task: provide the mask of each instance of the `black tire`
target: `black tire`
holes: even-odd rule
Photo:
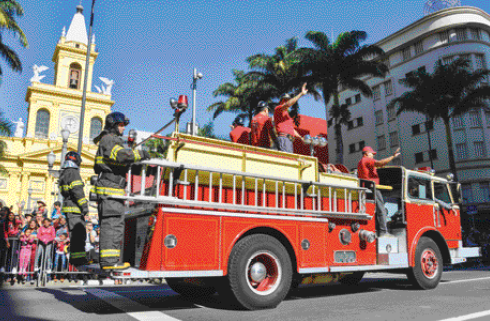
[[[268,235],[260,234],[248,236],[239,241],[234,247],[230,255],[228,267],[228,274],[219,290],[223,298],[236,307],[250,310],[272,308],[276,307],[287,295],[291,287],[293,274],[291,259],[285,247],[276,239]],[[253,265],[254,267],[256,280],[254,281],[250,273]]]
[[[207,285],[203,278],[167,278],[166,281],[167,285],[175,292],[183,296],[191,298],[195,298],[213,295],[216,292],[216,288],[213,286]]]
[[[343,276],[339,279],[339,282],[344,285],[351,286],[356,286],[359,284],[363,277],[365,273],[364,271],[359,271],[351,274],[347,274]]]
[[[416,248],[415,259],[415,266],[409,269],[407,275],[414,287],[425,290],[434,289],[439,283],[442,276],[443,268],[443,262],[440,250],[435,242],[431,239],[427,237],[421,237]]]

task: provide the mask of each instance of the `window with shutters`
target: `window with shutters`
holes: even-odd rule
[[[361,100],[361,94],[356,94],[355,97],[355,103],[359,103]]]
[[[482,40],[480,29],[476,28],[472,28],[470,29],[471,31],[471,36],[473,40],[478,40],[478,41]]]
[[[384,123],[383,112],[382,110],[379,110],[375,112],[375,119],[376,125],[379,125]]]
[[[484,157],[486,156],[486,152],[484,142],[482,141],[476,141],[474,142],[475,156],[478,157]]]
[[[389,80],[384,83],[385,92],[385,96],[389,96],[390,95],[393,93],[392,82],[393,81]]]
[[[442,43],[448,43],[449,41],[449,30],[446,30],[439,33],[439,38]]]
[[[35,133],[35,137],[38,138],[48,138],[49,127],[50,123],[50,115],[47,109],[39,109],[36,116]]]
[[[386,149],[386,140],[385,135],[382,135],[377,137],[378,145],[378,150],[382,150]]]
[[[463,41],[467,40],[467,36],[466,29],[462,28],[457,28],[456,31],[457,41]]]
[[[349,153],[351,154],[356,152],[356,147],[355,145],[357,144],[350,144],[349,147]]]
[[[419,42],[416,42],[414,46],[415,48],[415,54],[417,55],[422,53],[424,49],[423,46],[423,42],[421,41],[417,41]]]
[[[467,159],[467,148],[466,143],[459,143],[461,144],[456,144],[456,146],[457,156],[458,160],[463,160]]]
[[[453,127],[456,129],[463,128],[464,126],[464,120],[462,115],[458,115],[458,116],[453,117],[452,122],[453,120]]]
[[[469,113],[470,119],[471,128],[472,127],[480,127],[482,126],[481,115],[479,111],[473,111]]]
[[[390,106],[392,107],[387,108],[387,113],[388,121],[394,120],[396,117],[396,111],[395,106]]]
[[[399,146],[399,141],[398,132],[396,131],[389,133],[390,137],[390,146],[393,147]]]
[[[380,99],[380,87],[379,85],[372,87],[373,94],[373,98],[375,101]]]
[[[403,62],[404,61],[405,61],[411,58],[411,48],[410,46],[405,48],[402,51]]]
[[[363,126],[363,119],[364,118],[360,117],[356,119],[357,121],[357,127],[359,127]]]
[[[348,121],[347,125],[347,129],[350,130],[354,128],[354,122],[352,121]]]

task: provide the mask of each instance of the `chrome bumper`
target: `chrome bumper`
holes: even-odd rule
[[[450,249],[451,260],[451,264],[456,264],[466,262],[466,258],[478,257],[482,256],[481,255],[481,248],[479,247],[463,247],[462,241],[459,241],[459,245],[458,248],[452,249]]]

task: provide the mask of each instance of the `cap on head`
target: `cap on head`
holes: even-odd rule
[[[45,207],[46,205],[46,204],[44,200],[45,199],[40,199],[42,200],[38,200],[37,203],[39,204],[40,203],[44,205]]]
[[[362,151],[363,154],[370,153],[374,154],[375,156],[376,152],[369,146],[367,146],[363,148]]]

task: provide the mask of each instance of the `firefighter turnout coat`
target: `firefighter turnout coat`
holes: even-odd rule
[[[63,200],[62,212],[66,215],[70,234],[70,263],[75,264],[85,261],[86,255],[85,249],[86,233],[85,222],[84,215],[88,213],[88,203],[86,197],[85,199],[84,186],[78,168],[74,167],[62,169],[59,180],[60,189]]]
[[[125,192],[126,178],[130,165],[143,159],[148,159],[149,155],[146,151],[124,148],[122,138],[114,133],[107,133],[100,138],[99,145],[96,155],[94,169],[98,177],[97,183],[93,191],[97,194],[98,202],[99,223],[101,228],[100,235],[100,263],[102,267],[107,266],[112,266],[121,262],[121,252],[124,234],[124,214],[125,208],[123,200],[111,198],[113,196],[123,196]]]

